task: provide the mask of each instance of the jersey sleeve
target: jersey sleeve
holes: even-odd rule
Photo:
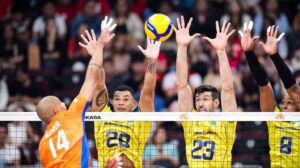
[[[86,100],[83,96],[78,95],[72,102],[70,106],[68,112],[69,110],[69,113],[73,115],[80,116],[84,115],[88,108],[90,104],[90,102]]]

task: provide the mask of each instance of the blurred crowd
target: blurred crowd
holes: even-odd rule
[[[99,36],[101,20],[107,15],[113,17],[118,25],[115,30],[116,36],[104,52],[104,67],[106,75],[106,83],[111,98],[115,88],[121,84],[129,85],[136,91],[135,96],[138,101],[146,66],[144,56],[137,50],[137,45],[145,45],[144,22],[148,17],[155,13],[164,13],[171,18],[172,23],[176,26],[175,20],[179,15],[184,15],[186,20],[190,17],[194,18],[191,29],[191,33],[200,33],[204,36],[215,37],[215,20],[230,21],[236,30],[241,30],[244,22],[254,21],[253,35],[260,35],[260,40],[265,40],[267,27],[274,24],[279,25],[279,31],[287,33],[279,44],[279,53],[289,66],[299,83],[300,79],[300,2],[296,0],[153,0],[56,0],[49,1],[33,0],[0,0],[0,111],[35,111],[35,106],[41,97],[52,94],[58,96],[68,105],[77,94],[84,80],[86,66],[91,56],[77,44],[81,41],[80,35],[84,33],[84,29],[94,29],[95,33]],[[242,50],[238,32],[230,40],[227,51],[234,78],[235,92],[240,111],[259,111],[259,97],[258,88],[249,70]],[[155,99],[155,111],[178,111],[176,84],[175,65],[177,48],[174,34],[170,39],[162,43],[161,52],[158,59],[157,70],[157,83]],[[192,89],[202,84],[210,84],[220,89],[219,66],[215,50],[205,41],[200,37],[193,41],[188,50],[190,71],[189,80]],[[36,151],[42,129],[33,129],[37,123],[21,122],[13,122],[8,124],[7,135],[11,134],[9,130],[25,129],[25,139],[10,140],[10,145],[13,141],[16,147],[23,149],[19,160],[28,164],[35,163],[37,159]],[[258,45],[255,52],[266,71],[274,89],[278,102],[284,91],[273,63]],[[264,130],[264,123],[252,123],[258,127],[253,135],[260,137],[265,141],[267,137]],[[185,162],[177,159],[181,152],[170,158],[173,164],[181,165]],[[240,124],[238,128],[241,132],[250,131]],[[177,138],[179,144],[182,138],[176,134],[172,134],[173,140]],[[252,146],[254,142],[245,138],[245,144]],[[158,135],[167,132],[163,129],[156,129]],[[177,129],[182,129],[177,123],[173,123]],[[156,128],[163,128],[162,125],[168,125],[163,123]],[[19,145],[26,141],[27,146]],[[152,143],[158,142],[154,137]],[[26,157],[25,161],[21,159],[21,156]]]

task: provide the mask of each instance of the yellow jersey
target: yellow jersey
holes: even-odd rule
[[[285,121],[277,122],[269,122],[271,121],[267,122],[268,127],[269,141],[270,153],[271,167],[281,167],[283,168],[300,167],[300,123],[299,121],[295,121],[283,122]],[[278,106],[275,111],[278,111]]]
[[[151,122],[147,121],[148,122],[140,121],[100,121],[94,123],[95,140],[98,153],[99,166],[102,168],[106,165],[109,158],[112,158],[117,150],[119,155],[125,154],[133,163],[136,168],[142,168],[142,158],[145,145],[148,139],[148,136],[150,132]],[[101,112],[114,112],[113,106],[109,102],[104,108]],[[138,107],[133,110],[133,112],[140,112]]]
[[[232,155],[231,153],[234,142],[235,136],[236,126],[237,122],[219,121],[190,121],[186,122],[182,122],[184,130],[184,134],[186,146],[186,155],[188,164],[190,168],[214,168],[212,167],[224,168],[231,167],[231,163]]]

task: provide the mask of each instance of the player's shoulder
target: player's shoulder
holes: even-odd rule
[[[114,112],[115,111],[112,104],[109,102],[107,103],[106,104],[102,109],[102,110],[99,111],[101,112]]]
[[[273,111],[276,112],[280,112],[280,109],[278,105],[276,105]]]
[[[71,105],[84,105],[84,107],[87,103],[91,103],[83,96],[79,95],[77,95],[73,100],[71,103]]]
[[[89,102],[87,99],[80,95],[79,95],[75,97],[71,103],[70,106],[67,111],[70,112],[77,112],[75,113],[85,112],[88,108],[90,104],[90,100]]]

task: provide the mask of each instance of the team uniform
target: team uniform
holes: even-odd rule
[[[68,110],[59,113],[54,116],[45,131],[45,133],[40,142],[39,147],[39,152],[40,158],[45,168],[56,168],[61,167],[84,168],[88,167],[89,155],[89,149],[85,132],[84,123],[84,119],[85,113],[90,103],[85,98],[81,96],[77,96],[73,101]]]
[[[186,156],[189,167],[192,168],[214,167],[223,168],[231,167],[231,161],[232,155],[231,153],[235,137],[236,126],[237,122],[231,122],[221,121],[223,122],[215,121],[190,121],[186,122],[181,122],[184,130],[184,134],[186,146]],[[192,111],[195,112],[195,110]]]
[[[270,153],[271,167],[281,167],[285,168],[296,167],[300,167],[300,123],[299,121],[295,121],[285,122],[281,121],[283,122],[267,122],[268,127],[269,141]],[[274,112],[279,112],[279,108],[277,106]]]
[[[150,132],[151,122],[147,121],[148,122],[138,121],[105,121],[101,122],[95,122],[94,127],[96,145],[98,153],[99,166],[102,168],[106,165],[108,158],[112,158],[117,150],[120,155],[125,154],[133,163],[136,168],[142,168],[142,158],[145,145],[148,139],[148,136]],[[109,102],[101,112],[114,112],[113,106]],[[139,112],[139,108],[137,107],[131,112]]]

